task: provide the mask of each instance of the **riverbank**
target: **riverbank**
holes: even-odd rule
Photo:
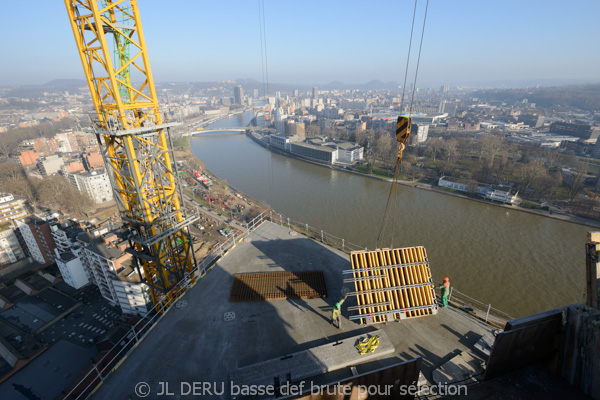
[[[574,216],[561,214],[550,214],[549,211],[531,209],[518,206],[519,205],[509,205],[473,197],[462,193],[452,192],[438,188],[430,184],[417,181],[411,181],[399,180],[398,183],[402,185],[419,189],[431,191],[450,196],[457,197],[507,209],[545,217],[580,225],[596,228],[600,228],[600,222]],[[367,174],[345,167],[322,163],[299,156],[282,149],[274,148],[259,138],[254,135],[252,131],[247,130],[246,135],[263,147],[272,152],[301,161],[327,168],[387,182],[393,182],[393,179]]]

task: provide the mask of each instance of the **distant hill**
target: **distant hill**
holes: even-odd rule
[[[55,79],[42,85],[44,87],[49,87],[62,89],[63,88],[67,89],[70,88],[74,88],[87,87],[87,81],[80,79]]]
[[[500,101],[508,103],[520,102],[525,99],[530,103],[535,103],[538,107],[559,110],[578,110],[591,112],[593,111],[600,112],[600,84],[588,84],[586,85],[573,85],[549,87],[545,87],[530,89],[499,89],[481,90],[473,92],[473,96],[488,101]]]

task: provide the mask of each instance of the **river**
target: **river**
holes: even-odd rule
[[[394,247],[425,246],[435,280],[449,275],[452,285],[463,293],[517,317],[543,311],[582,300],[585,286],[585,249],[586,233],[594,228],[411,187],[399,186]],[[192,150],[210,171],[237,189],[269,205],[276,211],[359,245],[374,249],[390,187],[390,183],[318,166],[270,152],[239,132],[201,134],[192,138]],[[245,127],[252,117],[250,111],[220,121],[206,128]]]

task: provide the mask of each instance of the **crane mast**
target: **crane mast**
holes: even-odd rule
[[[98,139],[121,217],[131,230],[130,240],[138,271],[147,285],[156,310],[170,304],[180,292],[194,282],[195,258],[188,227],[197,217],[187,217],[182,208],[182,196],[177,177],[177,167],[173,156],[169,128],[178,124],[162,120],[151,71],[136,0],[64,0],[95,109],[92,130]]]

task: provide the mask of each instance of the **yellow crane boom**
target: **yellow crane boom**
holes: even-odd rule
[[[190,234],[187,227],[195,219],[186,217],[182,208],[180,191],[168,128],[177,124],[162,121],[136,0],[65,0],[67,11],[97,116],[93,120],[93,131],[98,139],[122,219],[131,229],[131,242],[138,269],[148,286],[155,306],[170,304],[182,288],[193,282],[196,263]]]

